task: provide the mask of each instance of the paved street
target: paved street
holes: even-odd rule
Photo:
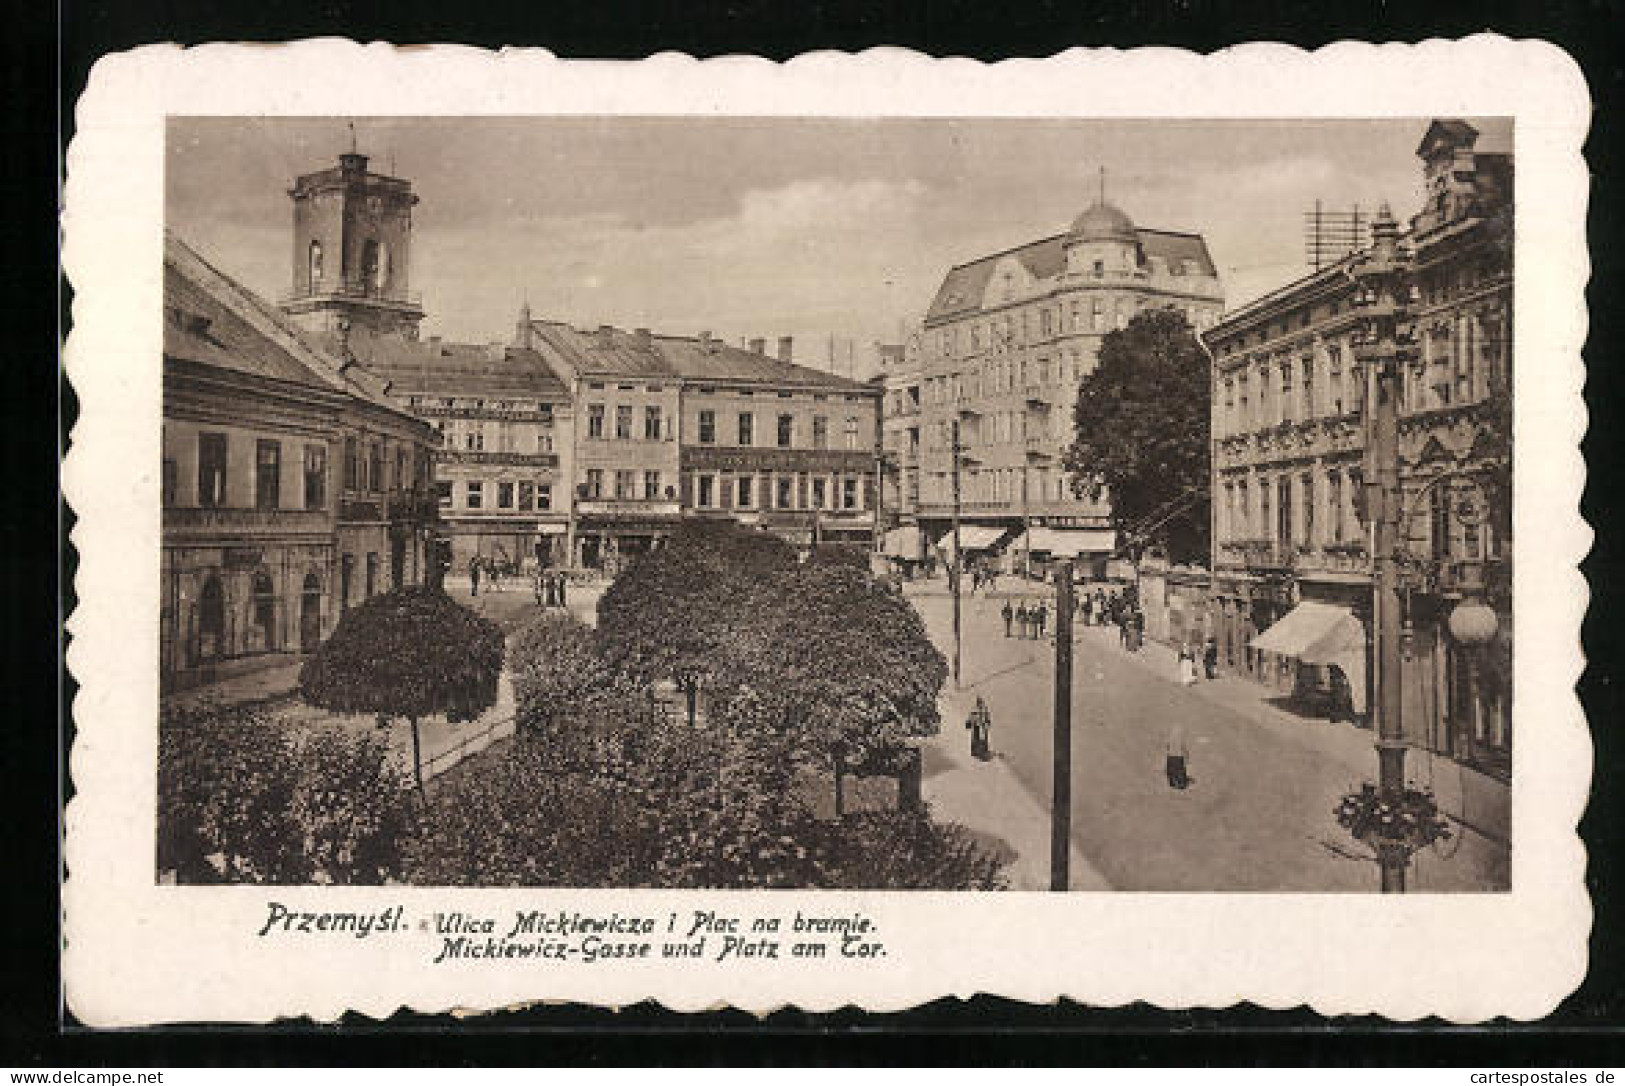
[[[1360,891],[1376,889],[1374,864],[1344,856],[1360,849],[1336,823],[1331,810],[1342,795],[1376,773],[1370,733],[1349,725],[1289,717],[1267,706],[1253,685],[1234,677],[1183,689],[1174,680],[1173,653],[1158,644],[1132,655],[1119,648],[1115,629],[1098,627],[1078,630],[1074,678],[1073,838],[1077,849],[1112,888],[1132,890],[1215,890]],[[1023,789],[989,787],[982,821],[1028,824],[1034,807],[1047,812],[1050,794],[1054,642],[1005,638],[999,613],[1004,594],[965,600],[964,692],[949,699],[960,718],[977,693],[985,697],[992,711],[995,764],[970,763],[991,778],[1006,774]],[[1467,831],[1445,845],[1446,854],[1421,852],[1409,876],[1416,890],[1469,890],[1501,887],[1507,879],[1504,854],[1487,840]],[[936,642],[951,655],[951,603],[940,581],[907,588]],[[1190,746],[1192,787],[1182,793],[1167,786],[1163,762],[1168,730],[1182,723]],[[943,742],[966,745],[963,720],[945,718]]]

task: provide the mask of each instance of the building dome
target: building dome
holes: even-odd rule
[[[1071,233],[1075,239],[1083,241],[1109,240],[1113,241],[1134,242],[1138,240],[1137,230],[1131,219],[1120,209],[1101,200],[1095,203],[1083,211],[1072,223]]]

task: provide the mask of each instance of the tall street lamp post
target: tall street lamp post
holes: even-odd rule
[[[953,543],[948,565],[948,572],[952,601],[952,617],[954,648],[952,674],[955,687],[959,688],[961,684],[961,591],[960,587],[961,543],[960,521],[961,517],[961,463],[960,420],[955,416],[951,424],[952,539]]]
[[[1399,558],[1402,499],[1399,476],[1398,409],[1403,366],[1414,353],[1408,319],[1410,295],[1408,256],[1400,250],[1397,224],[1385,204],[1372,222],[1372,248],[1351,271],[1363,325],[1354,354],[1362,366],[1367,384],[1366,502],[1372,534],[1375,699],[1379,795],[1397,806],[1405,792],[1401,670],[1402,627]],[[1383,843],[1377,847],[1382,892],[1403,892],[1409,858],[1406,848]]]

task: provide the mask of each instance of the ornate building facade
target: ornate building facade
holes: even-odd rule
[[[1110,505],[1073,494],[1061,462],[1071,438],[1071,412],[1080,380],[1095,368],[1102,339],[1144,308],[1171,307],[1183,311],[1194,328],[1204,329],[1217,319],[1223,304],[1221,285],[1205,243],[1199,235],[1141,228],[1103,198],[1078,215],[1069,231],[957,266],[948,272],[923,321],[919,373],[918,519],[934,540],[946,533],[953,505],[953,423],[960,428],[960,503],[963,521],[988,539],[1027,527],[1049,529],[1041,537],[1084,554],[1111,551]]]
[[[433,505],[429,490],[435,433],[391,404],[380,381],[322,350],[265,303],[172,236],[166,238],[162,484],[161,675],[165,690],[187,686],[269,654],[311,651],[330,631],[345,608],[391,587],[425,580]]]
[[[1460,776],[1465,820],[1491,833],[1505,833],[1511,753],[1510,432],[1512,353],[1512,162],[1508,132],[1496,124],[1487,136],[1462,121],[1435,121],[1418,146],[1428,197],[1405,237],[1411,255],[1411,321],[1418,352],[1404,368],[1399,420],[1406,612],[1402,670],[1404,731],[1408,742],[1474,772]],[[1233,311],[1204,337],[1215,358],[1212,401],[1214,548],[1214,620],[1222,663],[1269,684],[1366,717],[1370,693],[1372,560],[1366,514],[1369,379],[1354,355],[1362,324],[1349,267],[1358,254]],[[1459,644],[1449,631],[1451,610],[1464,598],[1485,600],[1497,613],[1498,631],[1486,646]]]

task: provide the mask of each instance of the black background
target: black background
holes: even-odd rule
[[[10,718],[0,734],[10,838],[1,870],[9,915],[0,933],[0,1064],[44,1066],[250,1064],[898,1063],[923,1064],[1435,1064],[1617,1066],[1625,1063],[1625,973],[1621,967],[1620,659],[1621,561],[1613,512],[1620,480],[1618,342],[1619,212],[1620,3],[1253,3],[923,2],[879,4],[697,2],[448,4],[440,0],[222,3],[218,0],[96,1],[37,9],[10,20],[4,75],[8,109],[4,282],[13,317],[28,308],[33,335],[12,334],[4,450],[8,497],[0,515]],[[1543,1023],[1467,1029],[1362,1019],[1328,1021],[1299,1009],[1166,1012],[1151,1008],[1026,1007],[997,999],[945,1000],[898,1016],[776,1014],[763,1021],[737,1014],[679,1016],[647,1004],[617,1012],[549,1007],[463,1023],[401,1014],[384,1023],[353,1020],[338,1028],[295,1022],[273,1030],[204,1028],[98,1033],[81,1029],[60,1009],[58,861],[59,790],[69,787],[57,753],[71,690],[61,664],[61,617],[71,610],[72,555],[50,458],[64,447],[73,412],[70,390],[47,365],[68,322],[69,288],[45,270],[57,266],[56,195],[75,101],[97,56],[151,42],[270,41],[329,35],[402,43],[535,44],[566,57],[635,58],[668,49],[704,56],[738,52],[782,59],[813,49],[856,50],[886,44],[987,60],[1051,54],[1073,45],[1173,45],[1205,52],[1247,40],[1277,40],[1312,48],[1342,39],[1413,41],[1485,31],[1547,39],[1567,50],[1585,70],[1598,111],[1586,152],[1593,169],[1588,403],[1593,423],[1584,445],[1591,476],[1582,509],[1599,534],[1586,568],[1594,597],[1583,635],[1590,664],[1580,687],[1596,740],[1595,796],[1581,828],[1592,854],[1588,878],[1596,916],[1586,983]],[[44,616],[57,617],[58,638],[41,636]],[[1538,373],[1539,359],[1519,361],[1525,380]],[[1499,953],[1494,931],[1485,931],[1483,954]]]

